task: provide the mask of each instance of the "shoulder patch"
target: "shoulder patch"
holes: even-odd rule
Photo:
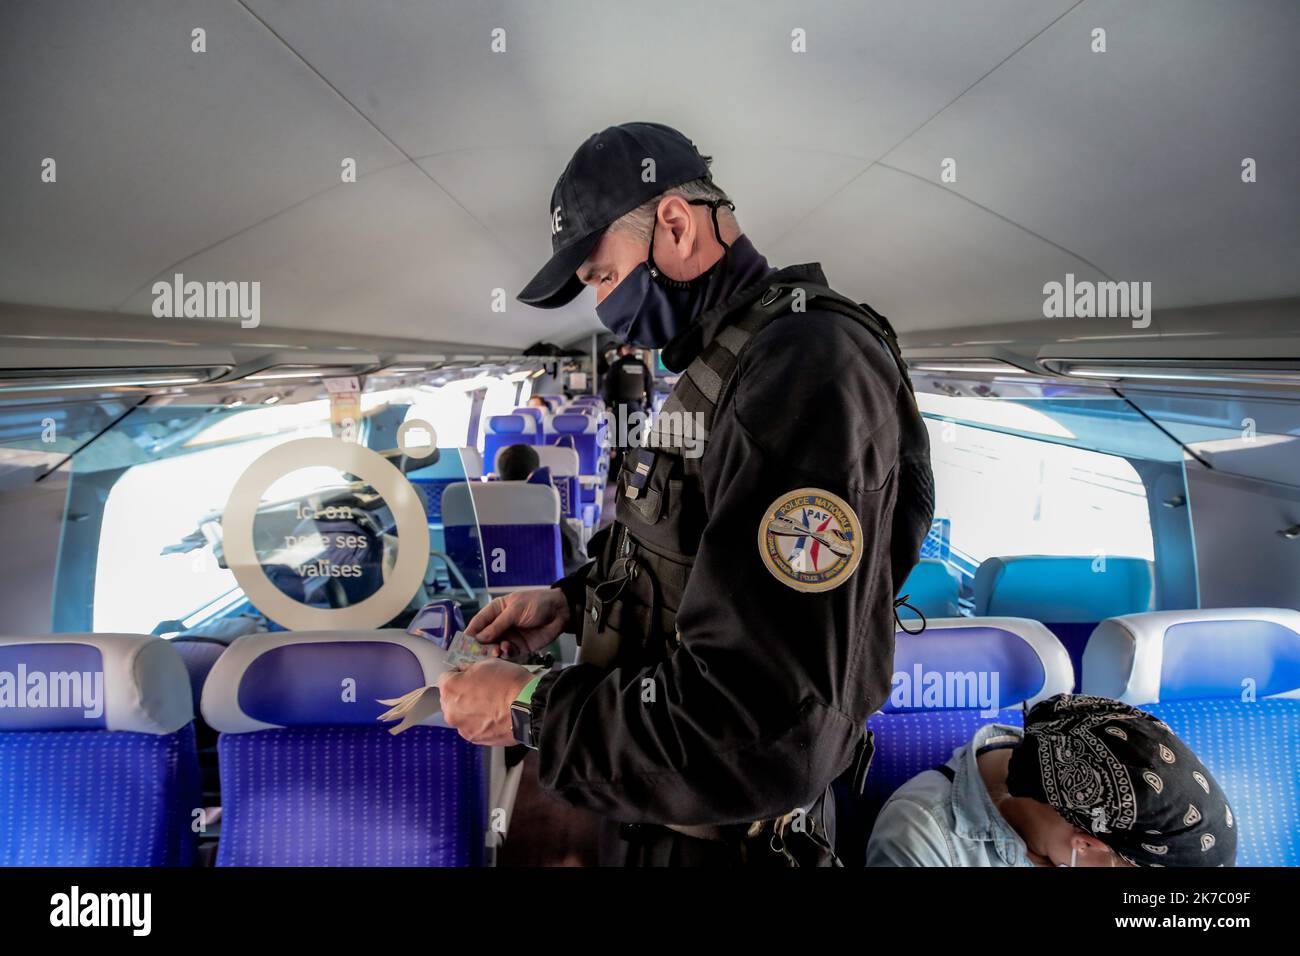
[[[833,589],[849,578],[856,569],[861,557],[861,537],[858,519],[852,508],[841,498],[819,488],[801,488],[782,495],[766,510],[758,530],[758,547],[765,566],[778,581],[798,591],[819,592]]]

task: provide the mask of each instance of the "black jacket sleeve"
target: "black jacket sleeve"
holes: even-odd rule
[[[540,721],[540,778],[543,786],[569,802],[623,821],[684,824],[736,822],[772,817],[813,801],[849,763],[868,714],[878,706],[888,689],[893,645],[891,548],[900,432],[899,374],[882,345],[845,317],[812,311],[775,322],[757,336],[742,359],[730,397],[724,395],[702,465],[709,518],[677,618],[682,644],[670,658],[653,668],[605,670],[580,664],[546,676],[533,699],[534,721]],[[862,528],[860,564],[836,588],[817,593],[796,590],[767,570],[758,548],[764,512],[780,497],[805,486],[825,490],[849,502]]]
[[[551,585],[552,588],[560,590],[564,597],[569,611],[569,620],[568,627],[571,632],[581,633],[581,623],[580,619],[585,599],[586,580],[596,562],[589,560]],[[588,547],[595,547],[590,541]]]

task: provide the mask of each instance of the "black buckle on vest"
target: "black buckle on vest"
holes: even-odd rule
[[[864,729],[863,735],[858,743],[852,768],[851,783],[851,793],[856,796],[861,796],[864,791],[869,770],[874,754],[874,732]]]
[[[604,602],[594,596],[595,593],[593,589],[593,595],[589,602],[588,613],[591,618],[596,630],[602,629],[604,623],[604,619],[606,615]]]

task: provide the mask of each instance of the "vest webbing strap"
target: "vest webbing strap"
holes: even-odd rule
[[[691,362],[664,403],[646,439],[645,446],[672,451],[684,447],[686,438],[694,436],[701,448],[711,433],[718,404],[735,371],[742,353],[754,336],[773,320],[790,313],[798,295],[803,294],[805,303],[815,299],[818,306],[844,315],[858,322],[887,346],[910,392],[911,383],[893,331],[883,316],[818,284],[791,282],[775,284],[738,319],[720,330],[708,346]]]
[[[702,353],[691,362],[658,413],[647,440],[647,446],[668,449],[680,448],[684,443],[684,433],[696,436],[700,442],[707,441],[721,395],[734,374],[740,354],[756,332],[777,316],[766,309],[752,309],[739,319],[722,330]]]

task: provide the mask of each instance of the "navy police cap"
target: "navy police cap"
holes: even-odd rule
[[[577,150],[554,187],[549,210],[553,256],[518,295],[520,302],[542,308],[557,308],[570,302],[583,289],[575,271],[587,259],[607,227],[624,215],[675,186],[709,176],[707,161],[686,136],[668,126],[654,123],[628,123],[608,128],[589,137]],[[653,176],[646,176],[646,169],[653,169]]]

